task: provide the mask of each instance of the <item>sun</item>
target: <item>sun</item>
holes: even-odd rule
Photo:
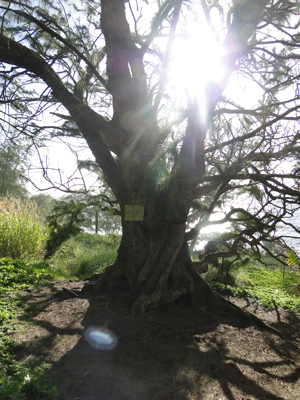
[[[192,22],[186,27],[187,35],[179,35],[175,38],[174,42],[172,55],[170,63],[170,73],[169,77],[173,88],[176,92],[176,96],[180,97],[184,96],[193,99],[196,97],[201,101],[208,83],[214,82],[217,84],[222,81],[225,72],[224,63],[222,64],[224,57],[224,51],[221,44],[216,38],[209,27],[204,23],[197,22]]]

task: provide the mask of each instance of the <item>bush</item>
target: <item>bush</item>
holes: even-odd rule
[[[48,232],[46,227],[43,223],[38,213],[36,204],[29,201],[23,201],[10,197],[5,197],[0,200],[0,257],[6,257],[28,261],[41,258],[44,254]]]

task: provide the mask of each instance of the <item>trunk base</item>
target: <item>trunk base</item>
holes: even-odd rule
[[[144,316],[149,308],[158,308],[161,306],[174,303],[181,298],[186,297],[190,303],[204,311],[213,312],[217,314],[224,314],[247,321],[248,324],[253,325],[273,333],[284,339],[283,335],[276,329],[268,325],[255,315],[237,306],[212,289],[204,280],[196,270],[190,258],[187,245],[184,245],[181,250],[173,266],[166,285],[161,289],[159,287],[148,293],[141,292],[134,296],[135,300],[132,305],[131,314],[132,317],[137,315]],[[93,284],[89,282],[83,287],[82,291],[93,291],[98,293],[109,290],[126,290],[130,292],[122,266],[116,263],[105,270]]]

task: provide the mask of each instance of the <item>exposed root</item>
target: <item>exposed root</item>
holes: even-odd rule
[[[159,308],[160,305],[161,293],[157,291],[151,294],[143,294],[139,296],[138,297],[135,301],[132,307],[131,311],[131,315],[134,316],[138,315],[139,316],[144,316],[147,310],[150,305],[154,308]]]
[[[280,331],[273,327],[267,324],[262,320],[254,314],[239,307],[234,304],[219,294],[217,292],[217,294],[220,298],[223,304],[223,309],[226,313],[227,314],[235,316],[239,318],[245,319],[253,325],[258,327],[275,334],[281,338],[285,340],[286,340],[282,333]]]
[[[82,291],[91,291],[97,293],[104,291],[117,289],[121,289],[126,288],[126,281],[124,276],[124,272],[119,264],[114,264],[105,268],[104,272],[93,276],[90,278],[96,278],[96,282],[90,282],[90,280],[83,286]]]
[[[190,259],[185,256],[185,261],[184,265],[188,272],[192,277],[194,281],[195,289],[195,299],[198,304],[205,308],[217,313],[223,313],[247,320],[251,324],[273,333],[279,336],[280,338],[285,339],[282,333],[276,329],[267,324],[254,314],[242,309],[223,297],[218,293],[213,290],[203,279],[200,275],[195,269]],[[182,251],[187,250],[187,248]]]
[[[275,334],[281,338],[285,339],[281,332],[267,324],[255,315],[235,305],[216,292],[206,283],[195,269],[193,264],[189,256],[187,247],[183,246],[173,267],[166,285],[154,285],[152,293],[139,293],[132,307],[131,314],[133,316],[137,315],[144,316],[148,308],[159,308],[161,305],[174,303],[179,298],[185,296],[189,296],[194,305],[201,307],[202,310],[207,310],[219,314],[225,314],[248,321],[248,323]],[[104,272],[95,283],[88,283],[83,287],[82,291],[93,291],[98,293],[103,291],[115,289],[124,289],[129,290],[124,274],[124,268],[120,265],[116,264],[108,268]]]

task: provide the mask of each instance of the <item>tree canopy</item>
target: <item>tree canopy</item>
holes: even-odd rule
[[[147,0],[58,1],[2,1],[0,7],[2,15],[0,40],[1,118],[2,132],[17,131],[19,135],[25,135],[37,149],[55,138],[73,143],[77,140],[86,143],[120,207],[123,235],[117,262],[100,280],[99,287],[127,286],[137,297],[136,307],[142,313],[147,306],[172,301],[184,294],[206,293],[204,284],[196,276],[186,255],[186,243],[198,237],[207,225],[230,223],[233,229],[219,236],[200,256],[200,263],[217,256],[231,257],[242,251],[258,255],[262,249],[280,258],[268,245],[276,240],[276,227],[281,222],[292,225],[298,235],[300,230],[293,224],[293,215],[299,206],[298,174],[299,134],[299,92],[298,88],[300,47],[298,2],[285,0],[202,0],[198,2],[179,0],[153,1]]]
[[[13,196],[19,198],[24,198],[28,197],[28,192],[26,186],[26,180],[25,173],[27,161],[26,154],[26,150],[18,141],[16,145],[8,141],[4,140],[3,142],[0,142],[0,197],[8,196]]]

